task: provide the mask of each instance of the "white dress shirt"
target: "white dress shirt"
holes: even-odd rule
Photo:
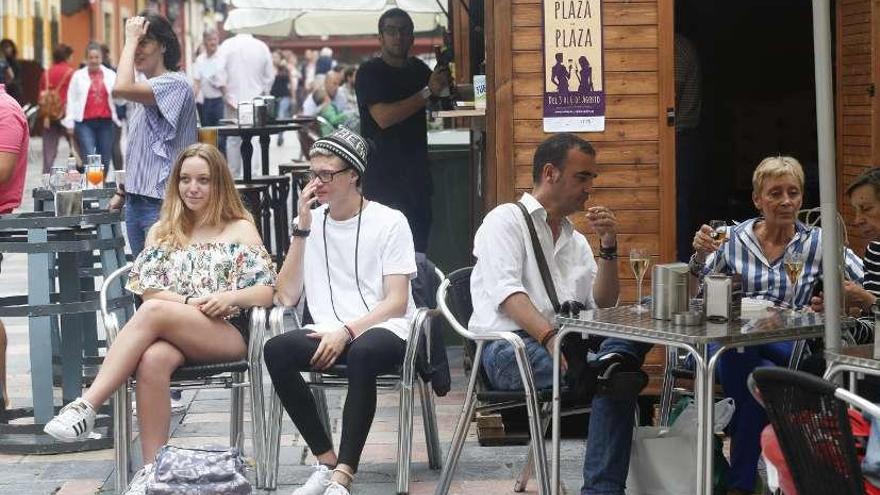
[[[501,304],[510,296],[518,292],[526,293],[539,312],[551,322],[554,318],[554,310],[539,271],[527,225],[520,209],[515,204],[504,204],[495,208],[485,217],[475,236],[473,253],[477,260],[471,276],[471,291],[473,311],[468,327],[472,332],[485,334],[493,332],[519,330],[519,325],[502,311]],[[576,231],[570,221],[563,219],[559,237],[554,243],[545,208],[531,194],[525,193],[520,200],[530,213],[554,283],[559,301],[576,300],[584,303],[589,310],[596,307],[593,295],[593,286],[599,270],[592,251],[584,235]]]
[[[242,33],[226,40],[221,45],[219,50],[224,62],[227,92],[234,103],[247,102],[260,95],[268,94],[275,77],[275,72],[270,51],[266,44],[250,35]]]

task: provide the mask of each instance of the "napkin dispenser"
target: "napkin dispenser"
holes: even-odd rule
[[[742,277],[738,274],[729,275],[719,274],[712,274],[704,277],[703,288],[705,315],[708,320],[717,322],[724,321],[735,321],[741,318],[742,291]]]
[[[652,315],[654,319],[665,320],[672,320],[674,314],[688,311],[689,291],[689,278],[688,265],[684,263],[671,263],[669,264],[658,264],[653,267],[652,284]]]

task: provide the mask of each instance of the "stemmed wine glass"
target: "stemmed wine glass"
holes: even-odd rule
[[[712,239],[722,244],[727,240],[728,234],[728,226],[726,220],[710,220],[709,225],[713,231],[710,235]],[[717,273],[717,269],[718,261],[720,257],[716,255],[713,262],[712,273]]]
[[[795,303],[797,283],[804,266],[804,255],[800,252],[786,252],[783,261],[785,270],[792,287],[792,294],[789,302],[792,309],[795,309]]]
[[[632,269],[637,280],[637,302],[632,311],[639,314],[647,312],[648,308],[642,304],[642,283],[646,272],[650,263],[650,259],[647,250],[640,248],[631,248],[629,259]]]

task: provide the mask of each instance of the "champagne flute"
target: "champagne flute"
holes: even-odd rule
[[[629,261],[637,281],[637,300],[636,304],[633,308],[633,312],[641,314],[647,312],[648,308],[641,303],[642,299],[642,283],[646,272],[650,263],[650,259],[647,250],[639,248],[632,248],[630,251]]]
[[[786,252],[783,262],[786,273],[792,288],[792,294],[790,298],[790,305],[793,310],[795,306],[795,302],[797,283],[803,269],[804,263],[804,255],[800,252]]]

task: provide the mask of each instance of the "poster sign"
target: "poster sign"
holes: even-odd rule
[[[543,0],[544,10],[544,62],[543,127],[545,132],[601,132],[605,130],[605,102],[601,0]]]

